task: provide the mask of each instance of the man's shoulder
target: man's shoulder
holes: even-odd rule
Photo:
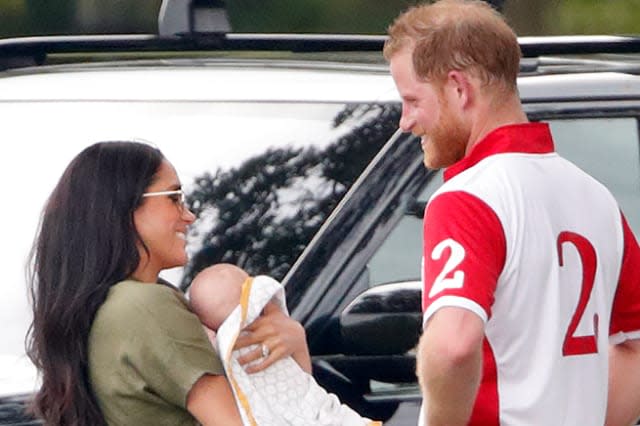
[[[482,198],[486,195],[490,196],[503,191],[510,191],[521,186],[530,187],[531,185],[542,184],[552,175],[561,178],[567,173],[581,173],[580,169],[560,156],[556,152],[540,153],[504,152],[488,156],[472,166],[450,178],[433,194],[432,199],[445,192],[458,191],[466,191]],[[566,167],[572,167],[576,170],[568,171]]]

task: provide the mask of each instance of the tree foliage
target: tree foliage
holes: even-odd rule
[[[227,6],[232,27],[235,32],[274,32],[383,34],[388,26],[399,13],[420,1],[414,0],[390,0],[373,2],[369,0],[228,0]],[[157,17],[161,0],[149,0],[141,2],[130,0],[74,0],[59,2],[44,0],[0,0],[0,36],[69,33],[153,33],[157,31]],[[640,3],[636,0],[603,1],[599,0],[539,0],[534,2],[527,0],[485,0],[503,9],[507,18],[519,35],[620,33],[640,33]]]
[[[237,264],[252,274],[268,274],[281,279],[323,223],[377,152],[396,130],[399,117],[399,106],[390,104],[349,105],[334,118],[334,127],[346,126],[351,130],[324,149],[319,149],[312,146],[271,149],[245,162],[237,168],[217,170],[214,174],[206,174],[196,179],[196,188],[189,194],[188,201],[195,214],[200,217],[208,215],[213,218],[202,236],[202,247],[193,257],[182,284],[183,289],[198,271],[213,263],[227,262]]]
[[[640,1],[636,0],[611,0],[607,1],[597,0],[573,0],[569,2],[563,2],[557,1],[545,11],[545,22],[556,24],[547,26],[549,34],[635,34],[640,33]]]

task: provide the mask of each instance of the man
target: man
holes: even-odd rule
[[[423,395],[421,425],[586,425],[629,424],[640,415],[640,293],[640,249],[612,195],[603,186],[554,152],[553,143],[547,124],[529,123],[519,100],[516,83],[521,52],[515,34],[496,11],[480,1],[444,0],[410,9],[393,22],[384,51],[403,104],[400,128],[420,137],[426,167],[445,168],[443,185],[430,199],[424,216],[423,287],[424,329],[418,348],[417,371]]]

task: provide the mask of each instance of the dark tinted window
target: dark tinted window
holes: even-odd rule
[[[640,231],[640,162],[638,135],[638,124],[636,118],[627,117],[625,118],[590,118],[551,120],[550,123],[557,151],[605,185],[613,193],[637,236]]]
[[[636,235],[640,232],[640,161],[637,119],[630,117],[623,118],[585,118],[549,120],[557,152],[577,165],[608,187],[618,201]],[[371,287],[390,282],[410,280],[419,280],[421,275],[420,269],[422,252],[422,213],[419,211],[406,214],[398,223],[371,259],[368,266],[369,274],[369,283]],[[420,205],[427,202],[430,196],[442,185],[442,172],[438,171],[428,182],[418,199]]]

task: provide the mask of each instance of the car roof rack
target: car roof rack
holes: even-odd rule
[[[312,34],[252,34],[248,33],[234,34],[211,33],[185,36],[163,36],[148,34],[112,35],[43,36],[16,38],[0,40],[0,70],[20,67],[46,65],[49,55],[59,55],[105,53],[118,54],[150,52],[160,53],[167,52],[255,51],[317,52],[381,52],[385,37],[372,35],[334,35]]]
[[[170,52],[255,51],[266,52],[381,52],[386,39],[384,35],[273,34],[232,33],[223,0],[163,0],[159,10],[158,23],[158,34],[43,36],[15,38],[0,40],[0,70],[48,64],[51,56],[75,56],[77,61],[78,54],[121,54],[151,52],[159,54]],[[640,54],[640,36],[555,36],[550,37],[520,37],[519,41],[524,58],[536,58],[528,61],[523,61],[522,72],[538,72],[545,62],[537,59],[545,55]],[[614,65],[609,61],[600,61],[601,69],[607,69]],[[593,62],[589,68],[596,68]],[[576,65],[568,62],[567,66]]]
[[[197,51],[278,51],[301,52],[381,52],[386,38],[382,35],[362,35],[288,34],[209,33],[186,36],[163,36],[151,34],[111,35],[42,36],[0,39],[0,68],[10,68],[28,65],[43,65],[50,54],[152,52]],[[640,54],[640,36],[558,36],[556,37],[525,37],[519,39],[524,58],[535,58],[548,55]]]

